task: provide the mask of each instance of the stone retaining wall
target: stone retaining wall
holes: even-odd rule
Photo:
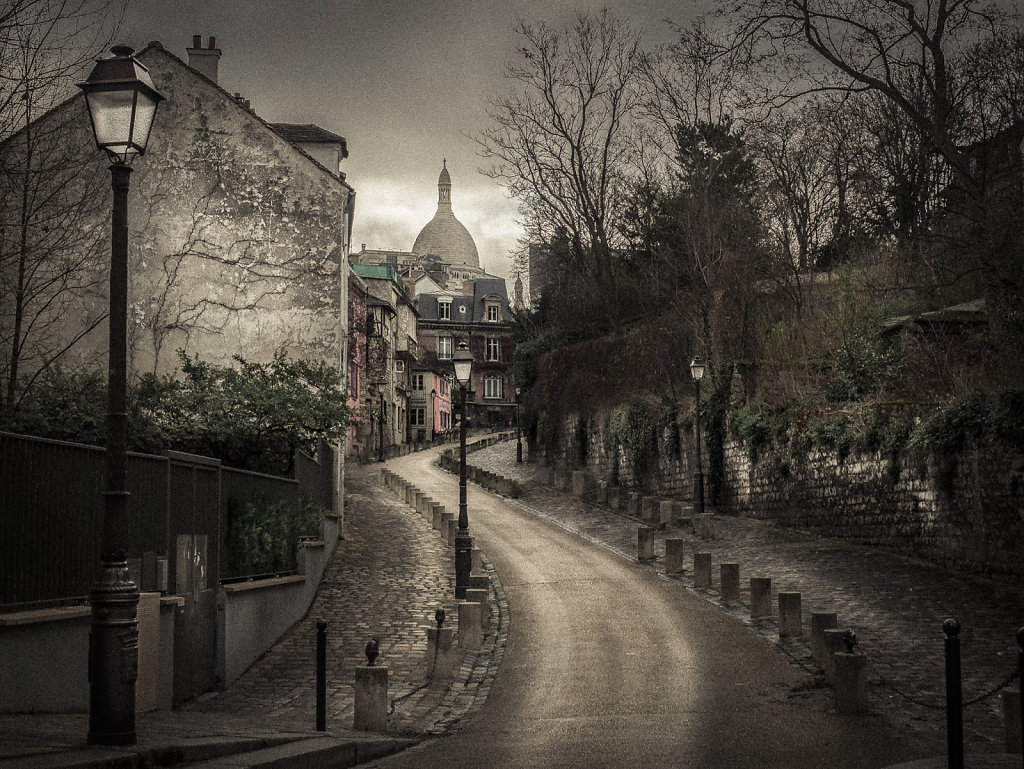
[[[948,566],[982,573],[1024,576],[1024,455],[1007,444],[967,447],[956,456],[932,457],[924,469],[907,460],[894,472],[887,456],[855,454],[841,458],[835,451],[813,450],[797,460],[777,452],[764,450],[756,463],[751,462],[745,446],[729,437],[725,445],[722,492],[717,511],[774,521],[782,525],[868,544],[884,546]],[[695,451],[693,434],[680,429],[678,438],[663,431],[649,472],[638,481],[623,446],[609,455],[601,428],[602,418],[587,419],[585,469],[591,478],[607,482],[617,477],[620,488],[684,500],[691,498]],[[571,490],[570,450],[545,458],[532,446],[531,457],[554,467],[554,486]],[[564,436],[581,435],[578,419],[569,419],[563,429]],[[628,494],[609,486],[608,494],[628,501]],[[709,464],[706,452],[703,459],[706,487]]]

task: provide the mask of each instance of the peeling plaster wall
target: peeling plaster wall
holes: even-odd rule
[[[291,356],[321,360],[337,367],[341,361],[347,316],[341,305],[348,186],[281,137],[217,86],[201,77],[163,49],[150,48],[140,54],[165,100],[160,106],[147,153],[135,161],[129,196],[129,363],[134,373],[169,373],[178,368],[178,348],[217,364],[228,364],[236,354],[257,361],[268,361],[279,348]],[[99,289],[79,297],[74,311],[66,313],[60,333],[70,339],[85,319],[105,312],[111,201],[106,160],[95,150],[79,173],[104,177],[106,194],[97,198],[89,225],[105,243],[93,268]],[[107,345],[105,322],[77,344],[67,361],[69,365],[105,365]],[[92,141],[83,99],[72,100],[83,123],[67,133],[68,142]]]

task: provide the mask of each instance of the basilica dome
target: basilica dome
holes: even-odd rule
[[[461,266],[479,269],[479,257],[476,245],[468,230],[453,214],[451,203],[451,178],[444,161],[438,184],[438,206],[435,215],[423,228],[415,240],[412,250],[416,255],[434,254],[440,257],[451,266]]]

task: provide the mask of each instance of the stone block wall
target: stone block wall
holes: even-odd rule
[[[906,458],[894,473],[887,456],[855,454],[841,457],[834,451],[816,449],[799,458],[763,450],[756,463],[751,462],[745,446],[729,437],[725,444],[722,493],[717,510],[722,513],[744,515],[819,534],[885,547],[951,567],[982,573],[1024,576],[1024,454],[1007,445],[988,445],[965,448],[958,455],[930,459],[924,468]],[[656,465],[639,482],[623,448],[610,452],[605,447],[601,418],[587,419],[585,468],[595,479],[609,481],[617,477],[620,487],[669,497],[690,499],[694,461],[694,436],[684,430],[676,441],[663,430],[659,442]],[[539,447],[530,454],[553,466],[568,469],[579,466],[579,452],[563,449],[546,453]],[[577,420],[571,419],[563,428],[559,445],[566,448],[581,431]],[[705,452],[703,459],[706,487],[709,462]]]

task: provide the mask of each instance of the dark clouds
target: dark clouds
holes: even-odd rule
[[[515,224],[516,207],[495,183],[476,172],[482,164],[470,137],[486,126],[488,101],[506,89],[502,75],[507,56],[516,46],[510,31],[517,17],[557,24],[570,20],[577,10],[598,10],[605,4],[531,0],[503,2],[444,0],[353,2],[349,0],[298,0],[267,2],[235,0],[131,0],[122,37],[137,48],[154,39],[183,59],[193,35],[214,36],[223,53],[219,70],[220,85],[230,92],[240,92],[263,118],[273,122],[312,122],[346,137],[351,155],[342,165],[357,192],[354,246],[407,249],[436,208],[436,185],[442,158],[447,158],[453,182],[453,209],[476,239],[483,267],[506,276],[517,235]],[[693,9],[690,3],[648,1],[609,4],[618,15],[629,18],[650,37],[665,39],[664,17],[679,19]]]

